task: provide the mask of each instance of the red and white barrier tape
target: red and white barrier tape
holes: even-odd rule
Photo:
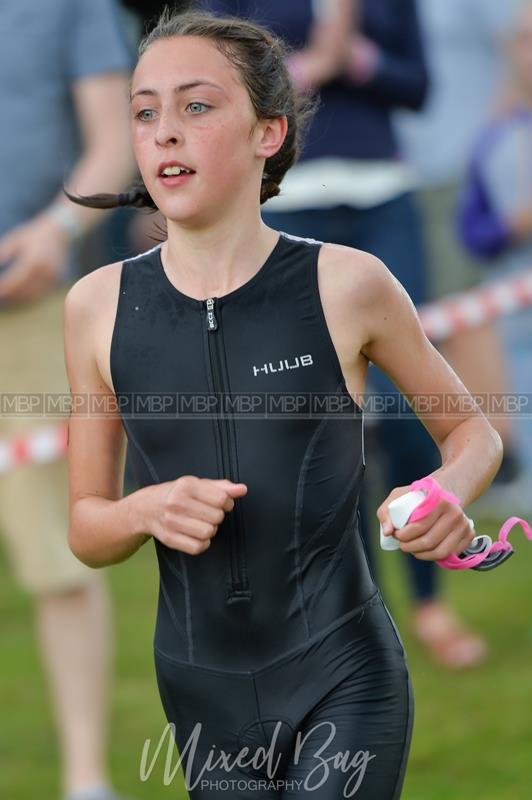
[[[58,423],[41,428],[37,428],[29,433],[17,435],[0,440],[0,474],[8,472],[19,466],[31,464],[46,463],[65,455],[67,448],[67,440],[68,430],[67,425]]]
[[[445,299],[420,306],[418,312],[426,335],[433,341],[440,341],[461,330],[475,326],[532,305],[532,269],[518,275],[502,279],[483,287],[455,294]],[[0,474],[5,473],[18,466],[26,464],[50,462],[66,454],[67,446],[67,424],[56,424],[36,429],[30,433],[0,440]]]
[[[420,306],[418,312],[427,337],[433,341],[441,341],[462,330],[473,327],[532,305],[532,269],[494,282],[488,285],[452,295],[442,300]]]

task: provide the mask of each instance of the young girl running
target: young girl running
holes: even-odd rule
[[[65,303],[66,362],[72,394],[117,404],[121,413],[72,414],[70,421],[70,547],[81,561],[95,568],[124,561],[152,538],[161,572],[154,650],[157,679],[164,710],[174,732],[191,798],[356,798],[390,800],[400,797],[412,734],[413,700],[404,646],[369,570],[359,534],[357,503],[365,468],[362,399],[369,360],[381,367],[405,395],[467,393],[465,387],[425,337],[409,296],[381,261],[357,249],[281,234],[263,224],[259,206],[276,193],[285,173],[295,161],[313,102],[302,106],[289,79],[282,42],[250,21],[192,13],[164,17],[142,45],[130,88],[133,145],[143,183],[127,194],[80,199],[95,206],[126,204],[158,208],[167,220],[168,238],[138,257],[97,269],[74,284]],[[501,461],[501,440],[474,404],[467,416],[419,415],[440,448],[442,463],[433,476],[466,506],[489,486]],[[428,516],[400,531],[401,549],[432,561],[465,550],[473,535],[461,507],[442,500]],[[122,498],[125,441],[130,447],[139,489]],[[390,532],[387,503],[410,489],[400,485],[384,501],[376,514]]]

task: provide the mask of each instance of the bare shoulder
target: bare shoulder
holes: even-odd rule
[[[97,268],[76,281],[70,288],[65,298],[64,317],[65,343],[67,350],[71,350],[75,341],[80,347],[82,342],[85,351],[96,366],[101,379],[108,390],[112,392],[113,388],[109,362],[109,355],[116,314],[123,261],[119,261]]]
[[[362,305],[374,303],[381,293],[398,284],[392,273],[380,259],[368,252],[347,246],[333,243],[324,243],[321,249],[319,264],[319,271],[320,281],[326,286],[330,286],[339,296],[350,302],[356,299],[357,303]]]
[[[65,299],[65,312],[72,317],[82,316],[85,320],[89,317],[94,321],[105,312],[105,306],[116,293],[117,296],[119,288],[121,271],[123,262],[120,261],[97,268],[77,280],[70,288]]]
[[[320,254],[318,269],[320,295],[329,327],[336,331],[337,347],[348,353],[355,344],[360,354],[373,361],[375,355],[373,343],[379,340],[396,338],[398,330],[402,330],[405,336],[422,338],[422,329],[413,303],[403,286],[380,259],[364,251],[337,244],[325,243]]]
[[[336,317],[343,321],[350,331],[355,323],[358,333],[363,341],[368,331],[364,329],[374,326],[377,320],[384,321],[392,314],[396,313],[399,306],[404,302],[408,304],[410,300],[405,290],[388,268],[380,259],[367,252],[339,244],[325,243],[321,249],[318,266],[319,288],[322,302],[331,309]]]

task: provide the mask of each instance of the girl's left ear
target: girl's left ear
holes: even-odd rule
[[[272,156],[279,151],[285,139],[288,127],[287,116],[274,118],[260,121],[260,125],[262,132],[257,151],[257,155],[267,158]]]

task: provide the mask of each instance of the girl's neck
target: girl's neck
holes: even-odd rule
[[[242,285],[255,274],[273,249],[280,234],[264,224],[259,216],[255,225],[242,224],[220,227],[211,227],[202,231],[186,229],[174,222],[168,220],[168,239],[161,247],[161,255],[167,274],[172,281],[184,294],[201,299],[211,296],[221,296],[230,292]]]

